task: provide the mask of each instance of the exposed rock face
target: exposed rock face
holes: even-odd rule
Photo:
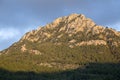
[[[94,46],[101,45],[107,45],[106,41],[102,40],[91,40],[89,41],[83,41],[79,43],[76,44],[76,46],[80,46],[91,45],[96,45]]]
[[[56,19],[53,23],[49,24],[48,24],[44,27],[44,31],[46,29],[52,29],[58,27],[59,27],[59,32],[66,30],[66,34],[67,33],[71,30],[69,29],[74,29],[74,31],[79,31],[80,29],[80,31],[85,27],[89,27],[87,26],[91,27],[95,25],[95,24],[92,20],[87,18],[83,15],[81,14],[82,15],[77,14],[73,14],[67,17],[63,17]],[[34,30],[30,32],[28,33],[30,34],[26,34],[23,38],[24,39],[29,39],[27,38],[31,35],[35,35],[38,31],[39,33],[41,29],[42,32],[43,28],[40,28],[38,29],[34,31]]]
[[[72,43],[75,43],[77,41],[74,39],[68,42]]]
[[[99,29],[97,32],[96,28],[98,28],[102,29],[103,32],[103,30],[101,26],[99,26],[99,27],[95,25],[95,23],[90,19],[85,17],[84,15],[80,14],[81,15],[77,14],[71,14],[71,15],[63,17],[61,17],[57,19],[52,23],[50,24],[48,24],[44,27],[42,27],[36,30],[34,30],[28,33],[26,33],[21,40],[21,41],[24,40],[28,40],[34,42],[42,39],[42,41],[44,41],[48,39],[49,38],[53,37],[56,33],[60,33],[65,32],[67,34],[69,34],[69,36],[73,36],[72,35],[77,33],[80,32],[86,32],[86,34],[90,32],[92,30],[93,30],[93,34],[98,33],[99,33]],[[63,35],[61,34],[57,37],[59,38]]]
[[[39,51],[37,50],[36,50],[29,50],[29,53],[39,55],[43,54]]]
[[[21,46],[21,51],[24,52],[28,52],[32,54],[41,55],[42,53],[38,50],[30,49],[32,50],[30,50],[26,48],[26,44],[25,44]]]
[[[74,69],[79,68],[79,65],[75,64],[77,65],[70,64],[66,64],[56,63],[41,63],[37,65],[48,67],[54,67],[55,66],[64,70],[65,69]]]
[[[21,51],[24,52],[27,50],[26,47],[25,43],[24,45],[21,46]]]

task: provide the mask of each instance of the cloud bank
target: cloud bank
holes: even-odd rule
[[[13,28],[4,28],[0,30],[0,36],[1,40],[8,40],[14,38],[20,34],[21,33],[17,30]]]

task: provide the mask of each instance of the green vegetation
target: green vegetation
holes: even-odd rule
[[[36,49],[38,50],[43,54],[39,55],[31,54],[27,52],[21,53],[19,49],[17,50],[13,53],[6,54],[2,54],[0,57],[0,80],[119,80],[120,78],[120,76],[118,75],[120,71],[119,59],[117,58],[112,54],[107,46],[99,45],[101,46],[85,46],[70,48],[66,45],[68,44],[58,45],[54,45],[54,44],[49,42],[38,45],[38,43],[34,43],[34,44],[28,41],[27,41],[25,42],[24,42],[27,46],[26,45],[27,49],[31,50],[32,49]],[[41,65],[41,63],[45,63],[50,64],[55,63],[57,63],[51,66],[53,67],[49,67],[49,65]],[[67,65],[73,65],[71,66],[67,66],[70,68],[66,68]],[[13,47],[12,50],[15,50]],[[23,43],[19,44],[20,45]]]

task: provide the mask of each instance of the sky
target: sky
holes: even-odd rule
[[[120,31],[120,0],[0,0],[0,50],[6,49],[7,48],[15,42],[16,42],[27,32],[33,29],[37,29],[38,27],[43,26],[51,22],[57,18],[62,16],[66,16],[75,13],[79,14],[83,14],[87,17],[90,18],[99,25],[106,26],[116,29],[118,31]]]

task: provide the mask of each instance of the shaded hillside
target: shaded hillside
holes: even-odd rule
[[[1,68],[0,71],[0,80],[119,80],[120,78],[120,64],[110,63],[91,63],[88,65],[84,67],[86,68],[79,68],[72,70],[61,71],[55,72],[49,72],[51,73],[43,72],[38,73],[31,71],[19,71],[15,72],[6,70]]]

